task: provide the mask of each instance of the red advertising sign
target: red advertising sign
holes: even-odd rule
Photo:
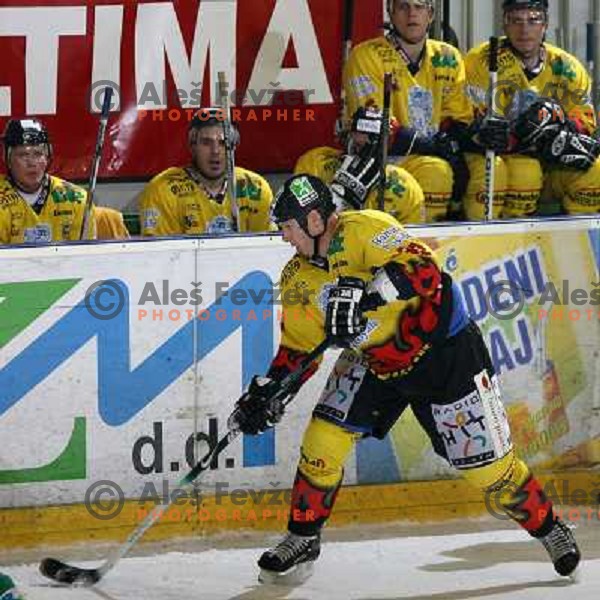
[[[0,6],[0,129],[9,118],[38,117],[48,126],[55,150],[54,171],[69,179],[86,179],[93,152],[104,88],[109,84],[115,91],[100,176],[112,178],[146,178],[170,166],[187,162],[186,127],[196,108],[218,103],[217,74],[225,71],[232,108],[240,126],[242,140],[237,153],[237,164],[262,172],[289,171],[300,154],[313,146],[332,144],[339,102],[342,46],[343,0],[181,0],[152,2],[128,0],[11,0],[10,6]],[[382,1],[355,1],[354,42],[376,35],[382,22]]]

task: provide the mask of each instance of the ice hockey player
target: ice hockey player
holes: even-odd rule
[[[353,116],[349,131],[343,136],[347,152],[331,147],[319,147],[311,149],[300,157],[295,166],[294,172],[311,174],[331,185],[336,200],[342,209],[378,209],[378,197],[381,157],[381,149],[383,118],[381,111],[367,107],[359,107]],[[386,167],[386,177],[383,210],[394,217],[402,224],[416,224],[425,222],[425,209],[422,189],[413,176],[398,166],[389,163]]]
[[[0,244],[41,243],[80,239],[83,218],[87,195],[84,189],[47,173],[52,161],[53,151],[48,132],[43,123],[36,119],[18,119],[8,121],[3,135],[4,159],[8,175],[0,175]],[[89,234],[92,239],[96,235],[92,226]]]
[[[541,194],[562,202],[562,209],[569,214],[599,213],[600,209],[600,145],[592,136],[596,128],[596,118],[591,99],[590,79],[585,69],[575,57],[545,41],[548,24],[548,0],[503,0],[505,37],[500,40],[498,60],[498,87],[494,92],[497,108],[511,132],[512,140],[500,151],[504,154],[500,170],[506,170],[507,189],[502,215],[506,217],[522,217],[535,214],[539,207]],[[465,59],[469,94],[481,113],[485,110],[488,94],[489,42],[470,51]],[[482,213],[483,198],[472,197],[465,200],[467,214],[475,218]]]
[[[409,235],[393,217],[375,210],[336,212],[329,188],[319,178],[298,174],[287,181],[275,199],[274,216],[286,240],[297,252],[284,268],[280,280],[282,290],[310,289],[309,303],[298,306],[283,305],[282,337],[278,351],[265,377],[255,377],[231,414],[229,425],[249,434],[259,434],[282,419],[283,403],[269,401],[279,382],[325,337],[343,350],[316,405],[303,439],[292,494],[287,536],[258,560],[262,580],[284,582],[309,573],[312,562],[319,556],[321,530],[332,511],[343,474],[343,466],[357,439],[368,435],[382,439],[409,405],[436,452],[483,493],[493,491],[508,515],[545,546],[559,575],[571,575],[581,557],[570,529],[553,513],[552,504],[526,464],[516,456],[491,359],[478,327],[468,318],[462,299],[449,275],[442,272],[434,255],[425,243]],[[316,363],[307,373],[307,377],[317,369]],[[467,443],[476,436],[480,443]]]
[[[192,164],[185,167],[172,167],[155,176],[142,191],[139,201],[142,235],[147,236],[161,236],[183,234],[223,234],[235,231],[246,232],[262,232],[270,230],[270,212],[272,201],[272,191],[267,181],[256,173],[239,167],[235,167],[236,189],[236,202],[232,204],[231,194],[227,187],[226,167],[227,163],[224,132],[224,108],[201,108],[190,122],[187,141],[191,152]],[[234,124],[235,145],[239,144],[239,132]]]
[[[375,106],[381,108],[383,103],[385,73],[391,73],[394,81],[390,110],[401,126],[395,133],[390,155],[405,156],[400,165],[413,175],[423,189],[428,221],[438,221],[446,219],[451,198],[453,213],[460,206],[464,193],[477,193],[469,183],[469,171],[477,178],[485,173],[485,160],[482,154],[472,153],[465,157],[461,150],[477,151],[496,145],[494,123],[482,122],[473,127],[473,111],[465,92],[465,70],[460,51],[449,44],[427,38],[434,16],[433,0],[388,0],[388,9],[391,28],[386,35],[365,41],[354,48],[344,70],[344,84],[349,114],[353,114],[359,106]],[[503,180],[496,178],[496,192],[502,193]]]

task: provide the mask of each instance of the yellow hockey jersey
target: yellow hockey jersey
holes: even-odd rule
[[[384,211],[394,217],[402,224],[412,224],[425,223],[425,208],[423,192],[417,181],[407,171],[389,163],[386,167],[386,187],[384,195]],[[308,151],[299,158],[294,169],[295,174],[307,173],[318,177],[329,185],[341,164],[342,151],[331,147],[318,147]],[[366,209],[378,209],[378,194],[377,187],[369,193],[365,205]]]
[[[596,119],[591,99],[591,83],[588,73],[577,59],[562,49],[547,43],[543,44],[545,56],[543,68],[533,79],[528,80],[520,60],[513,52],[506,37],[500,38],[498,58],[498,80],[497,91],[494,96],[497,111],[509,118],[513,119],[539,97],[551,97],[557,100],[571,119],[578,120],[588,133],[592,133],[596,127]],[[478,110],[484,112],[487,106],[489,82],[489,41],[471,50],[465,58],[468,95]]]
[[[79,241],[87,196],[87,190],[54,176],[48,176],[48,182],[42,188],[40,200],[44,204],[38,214],[12,184],[7,176],[1,175],[0,180],[0,244],[41,243],[74,240]],[[89,239],[95,238],[94,216],[92,211],[90,225]]]
[[[442,122],[447,119],[468,123],[473,120],[473,109],[465,95],[465,68],[460,52],[451,45],[435,40],[427,40],[423,59],[419,70],[415,76],[411,74],[405,61],[390,41],[384,36],[362,42],[354,48],[344,69],[343,80],[347,101],[346,120],[350,119],[358,107],[372,105],[382,109],[384,90],[384,76],[386,72],[392,72],[394,85],[391,97],[390,113],[402,126],[414,128],[422,135],[429,135],[438,131]]]
[[[328,249],[328,270],[312,265],[304,256],[295,255],[283,269],[280,280],[281,296],[283,303],[281,347],[304,354],[310,351],[324,339],[324,327],[327,297],[340,276],[354,276],[368,282],[372,280],[374,271],[391,261],[399,263],[411,279],[424,277],[431,285],[430,291],[405,301],[395,301],[365,314],[368,318],[366,331],[355,339],[354,349],[362,353],[374,372],[381,376],[397,375],[410,370],[429,348],[428,343],[419,337],[421,332],[435,328],[437,321],[430,311],[430,302],[439,302],[441,274],[437,261],[431,249],[421,241],[415,239],[392,217],[382,212],[365,209],[361,211],[347,211],[339,214],[337,229]]]
[[[173,167],[164,171],[152,179],[142,192],[139,202],[142,232],[143,236],[218,234],[233,232],[233,225],[231,200],[228,193],[222,203],[210,197],[201,184],[185,168]],[[237,203],[239,213],[238,232],[261,232],[273,230],[270,220],[270,212],[273,196],[268,182],[258,174],[236,166],[235,172],[236,180]]]

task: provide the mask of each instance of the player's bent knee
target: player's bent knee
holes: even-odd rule
[[[597,160],[589,170],[583,173],[578,173],[575,177],[571,177],[570,185],[565,185],[562,200],[563,207],[566,213],[574,215],[596,214],[600,212],[600,160]],[[556,176],[565,179],[564,173],[560,173]]]
[[[486,198],[487,194],[486,183],[486,162],[484,157],[472,154],[465,155],[470,174],[470,178],[463,201],[465,215],[466,219],[475,221],[484,219],[486,214]],[[507,169],[504,161],[502,157],[496,157],[495,161],[494,174],[493,215],[493,219],[499,219],[503,211],[507,188]]]
[[[488,465],[462,470],[461,473],[467,482],[483,491],[494,489],[505,482],[510,482],[511,484],[520,485],[525,479],[529,472],[527,465],[517,458],[513,448],[505,456]]]
[[[504,157],[507,170],[507,190],[502,217],[507,218],[513,218],[529,216],[537,211],[543,185],[543,172],[539,161],[534,158],[518,155]]]
[[[326,420],[313,417],[304,435],[300,453],[298,469],[312,484],[325,488],[337,486],[342,477],[344,464],[356,441],[361,436]]]

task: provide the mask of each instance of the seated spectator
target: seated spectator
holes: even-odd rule
[[[172,167],[155,176],[147,185],[141,195],[139,201],[142,236],[164,236],[182,234],[222,234],[236,231],[245,232],[262,232],[271,230],[270,211],[272,200],[272,191],[267,181],[258,174],[240,167],[235,167],[236,191],[236,201],[232,203],[231,194],[227,184],[227,158],[224,130],[224,113],[222,108],[206,108],[198,111],[191,122],[188,133],[188,142],[191,154],[191,164],[185,167]],[[239,143],[239,134],[234,125],[235,143]]]
[[[48,173],[52,160],[52,147],[46,127],[37,119],[9,120],[3,135],[4,157],[8,175],[0,175],[0,244],[41,243],[69,240],[79,240],[82,234],[84,214],[87,196],[86,190]],[[95,238],[94,227],[90,227],[88,238]]]

